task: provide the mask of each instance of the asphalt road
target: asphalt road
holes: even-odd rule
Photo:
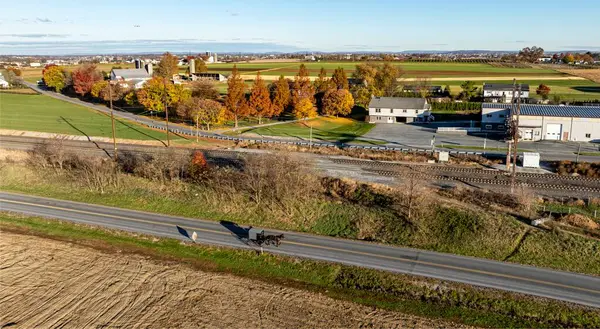
[[[429,277],[550,298],[600,308],[600,277],[596,277],[474,258],[391,246],[296,233],[269,230],[265,233],[285,233],[285,238],[280,247],[265,247],[266,252],[359,266],[388,271]],[[233,223],[221,223],[188,218],[177,217],[36,197],[0,192],[0,210],[58,219],[79,223],[95,225],[139,233],[191,241],[190,237],[195,231],[198,235],[197,243],[251,249],[259,248],[248,241],[246,229]]]
[[[377,126],[363,137],[385,142],[387,147],[427,149],[431,148],[430,141],[436,130],[427,126],[396,124],[385,124]],[[521,142],[521,148],[541,153],[542,160],[549,161],[568,160],[575,161],[579,143],[569,143],[563,142],[543,141],[541,142]],[[505,151],[497,151],[493,148],[503,148],[504,143],[496,140],[484,138],[484,135],[478,136],[463,136],[438,134],[436,138],[436,144],[482,146],[485,139],[488,149],[487,154],[493,156],[503,156]],[[41,88],[35,84],[23,81],[25,85],[45,95],[68,102],[93,109],[107,114],[111,112],[106,106],[96,105]],[[123,111],[115,110],[114,116],[139,123],[143,125],[165,129],[166,123]],[[177,130],[176,132],[195,136],[196,131],[192,128],[171,124],[170,131]],[[581,152],[598,152],[600,146],[592,143],[582,143]],[[596,162],[600,160],[599,156],[579,156],[580,161]],[[282,140],[275,137],[249,138],[245,137],[238,137],[249,141],[256,140]],[[436,147],[437,150],[456,151],[473,151],[473,150]],[[214,133],[200,132],[204,136],[218,136]],[[333,144],[326,142],[313,142],[317,144]],[[481,152],[481,150],[474,151]]]

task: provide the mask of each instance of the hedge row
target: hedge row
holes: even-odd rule
[[[460,102],[440,103],[432,102],[431,107],[432,111],[454,111],[458,112],[461,111],[476,112],[481,111],[482,103],[474,102]]]

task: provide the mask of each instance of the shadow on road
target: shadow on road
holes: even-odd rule
[[[178,226],[176,226],[179,233],[185,237],[189,239],[190,239],[190,237],[186,229],[183,228],[177,225]]]
[[[247,228],[242,227],[237,224],[233,222],[227,221],[223,221],[223,220],[219,222],[222,226],[226,228],[241,241],[246,242],[248,238],[248,233],[249,229]]]

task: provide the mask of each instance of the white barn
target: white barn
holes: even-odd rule
[[[578,141],[595,142],[600,141],[600,106],[570,106],[546,105],[522,104],[519,117],[519,133],[522,140],[529,140],[533,141],[542,140],[573,141]],[[482,104],[482,131],[504,131],[507,120],[516,119],[511,114],[512,108],[511,104],[489,103]]]
[[[369,104],[369,115],[368,119],[370,123],[390,123],[403,122],[408,123],[416,121],[427,121],[431,115],[430,110],[430,106],[425,98],[382,97],[372,97],[372,98]]]
[[[513,99],[513,94],[514,86],[511,84],[483,84],[483,97],[486,102],[492,102],[511,103]],[[521,84],[521,90],[520,95],[521,99],[525,99],[529,98],[530,92],[529,94],[530,89],[528,84]],[[517,91],[515,94],[515,98],[519,96]]]

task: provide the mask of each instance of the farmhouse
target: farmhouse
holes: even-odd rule
[[[145,70],[144,68],[126,69],[115,69],[111,70],[110,80],[115,81],[119,81],[119,84],[124,87],[131,86],[136,89],[142,88],[146,81],[150,80],[152,77],[152,64],[147,64]]]
[[[483,97],[486,102],[492,102],[511,103],[513,99],[513,94],[514,86],[511,84],[483,84]],[[529,84],[521,84],[521,91],[520,95],[521,99],[525,99],[529,98]],[[518,92],[515,93],[515,97],[519,97]]]
[[[596,106],[569,106],[522,104],[520,112],[518,129],[522,140],[529,140],[533,141],[542,140],[585,141],[600,141],[600,107]],[[496,103],[484,103],[482,106],[482,131],[506,131],[506,121],[517,118],[510,114],[513,110],[511,105]]]
[[[415,121],[426,121],[430,119],[430,106],[425,98],[382,97],[373,97],[369,104],[369,113],[368,120],[372,123],[387,123],[404,122],[409,123]]]
[[[9,88],[9,83],[2,78],[0,76],[0,88],[4,89]]]

